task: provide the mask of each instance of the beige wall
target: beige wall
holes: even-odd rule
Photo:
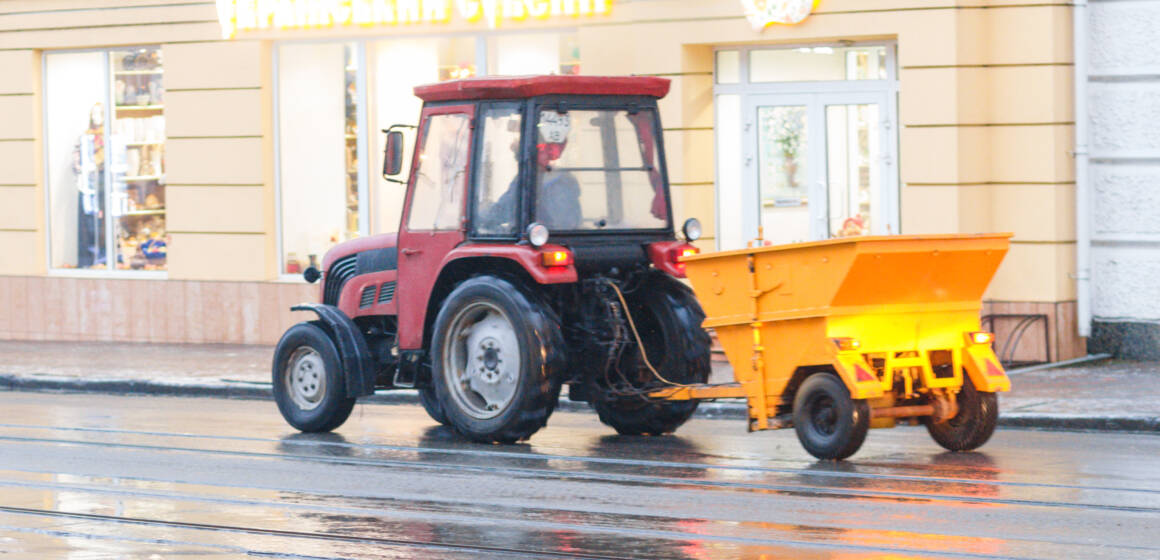
[[[505,29],[578,27],[585,74],[655,74],[672,80],[672,94],[661,102],[677,223],[692,214],[702,219],[708,234],[716,230],[713,86],[713,47],[727,45],[768,45],[849,40],[895,40],[899,46],[901,210],[903,233],[1014,231],[1012,250],[986,297],[997,302],[1066,302],[1074,299],[1074,244],[1073,165],[1067,151],[1074,145],[1070,7],[1046,0],[826,0],[812,17],[797,26],[774,26],[755,32],[743,16],[740,0],[641,0],[614,4],[612,17],[505,24]],[[239,281],[259,287],[277,277],[271,51],[275,39],[447,34],[480,29],[465,23],[343,30],[302,30],[250,33],[223,42],[212,2],[163,4],[152,0],[0,0],[0,107],[0,265],[0,276],[26,277],[46,274],[41,161],[40,50],[103,47],[127,44],[162,44],[165,58],[169,230],[169,284],[202,285],[202,281]],[[710,237],[700,244],[711,249],[716,241]],[[187,289],[185,297],[205,297]]]

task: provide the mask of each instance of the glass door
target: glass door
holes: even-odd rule
[[[825,125],[825,183],[827,191],[827,210],[824,237],[845,237],[861,235],[884,235],[898,233],[896,210],[897,202],[896,172],[892,155],[891,122],[886,118],[885,95],[875,93],[819,95],[818,101],[824,110]]]
[[[822,135],[816,124],[822,119],[813,95],[756,95],[747,97],[744,109],[742,129],[745,135],[743,164],[746,180],[747,199],[756,201],[744,220],[748,238],[761,237],[776,244],[803,241],[814,238],[811,222],[823,214],[817,213],[819,202],[824,209],[825,193],[817,188],[820,180],[818,165],[823,154],[820,150]]]
[[[886,95],[882,93],[851,92],[839,93],[747,95],[743,104],[743,197],[757,203],[741,205],[742,219],[748,239],[760,237],[775,244],[859,235],[897,233],[897,193],[890,126],[886,116]],[[723,217],[737,210],[722,208]]]

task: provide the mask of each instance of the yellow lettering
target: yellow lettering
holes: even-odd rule
[[[216,4],[219,22],[221,26],[223,39],[228,39],[233,37],[236,32],[236,9],[233,0],[217,0]]]
[[[397,16],[396,5],[394,0],[371,0],[372,12],[372,22],[378,24],[393,24],[397,23]]]
[[[577,14],[576,7],[576,0],[551,0],[551,11],[553,16],[558,16],[567,15],[574,16]]]
[[[265,29],[270,27],[277,7],[277,0],[258,0],[256,8],[257,23],[257,27],[261,29]]]
[[[483,15],[481,1],[479,0],[456,0],[456,7],[461,17],[469,22],[475,22],[481,19]]]
[[[450,21],[450,0],[423,0],[423,15],[426,22],[431,23],[446,23]]]
[[[550,14],[550,6],[548,0],[525,0],[525,9],[530,16],[537,19],[546,19]]]
[[[505,0],[503,10],[503,16],[507,19],[518,21],[526,19],[527,14],[523,0]]]
[[[255,0],[236,0],[235,6],[236,11],[235,15],[236,19],[236,24],[238,29],[247,30],[256,28],[257,24],[257,16]]]
[[[397,17],[398,23],[417,23],[422,21],[422,13],[420,0],[397,0],[396,5]]]
[[[482,0],[482,9],[484,14],[484,18],[488,24],[490,28],[497,28],[500,22],[502,6],[500,4],[501,0]]]

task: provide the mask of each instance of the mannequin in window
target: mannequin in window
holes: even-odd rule
[[[105,186],[104,170],[105,164],[104,109],[103,104],[98,102],[91,108],[88,128],[79,136],[74,153],[74,173],[78,193],[77,268],[88,268],[105,264],[105,245],[103,203]]]

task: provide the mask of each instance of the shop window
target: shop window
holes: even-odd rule
[[[50,226],[50,260],[53,269],[128,270],[166,270],[168,237],[166,231],[164,81],[162,51],[154,46],[110,51],[47,54],[45,58],[46,152]]]
[[[283,44],[278,50],[279,156],[279,177],[281,216],[281,265],[283,274],[294,274],[320,262],[323,254],[333,245],[365,233],[362,194],[364,149],[360,134],[361,69],[359,46],[354,43]]]
[[[887,80],[886,56],[886,46],[831,47],[827,45],[786,49],[753,50],[749,52],[749,81],[754,83],[767,82],[862,80]]]
[[[581,73],[581,64],[578,38],[576,34],[544,33],[546,34],[514,34],[488,37],[488,73],[494,75],[523,75],[546,74],[575,75]]]
[[[367,48],[371,58],[369,66],[373,71],[370,81],[373,85],[371,102],[374,124],[369,135],[370,153],[381,159],[385,136],[378,132],[397,124],[417,125],[422,103],[412,92],[415,86],[453,79],[469,78],[482,72],[477,61],[477,38],[473,36],[384,40],[370,43]],[[389,232],[398,230],[406,189],[375,174],[373,200],[376,232]],[[404,150],[404,173],[397,178],[406,181],[412,156],[413,130],[403,129],[408,138]]]

